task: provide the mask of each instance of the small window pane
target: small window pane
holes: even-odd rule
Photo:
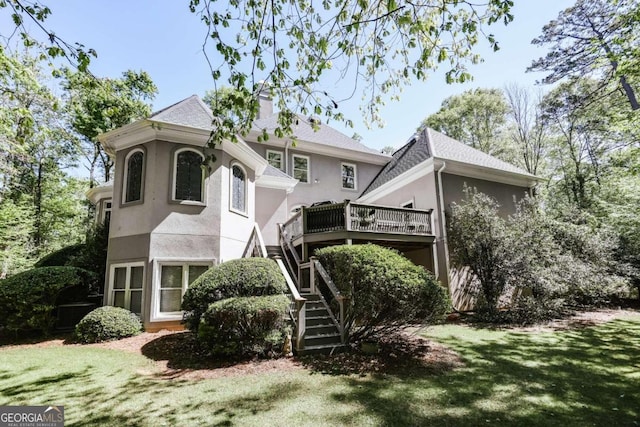
[[[142,179],[143,163],[143,152],[136,152],[130,156],[127,162],[127,172],[126,193],[125,202],[129,202],[141,200]]]
[[[202,189],[203,179],[202,158],[198,153],[191,151],[184,151],[177,155],[175,190],[175,199],[179,200],[202,201]]]
[[[206,271],[207,271],[209,267],[207,266],[196,266],[193,265],[189,266],[189,273],[188,284],[191,285],[195,279],[196,279]]]
[[[125,289],[126,285],[126,271],[127,271],[126,267],[122,267],[120,268],[115,268],[114,271],[114,289]]]
[[[348,165],[342,164],[342,187],[346,189],[355,189],[355,167],[352,165]]]
[[[160,299],[160,312],[173,312],[180,311],[181,307],[181,303],[182,295],[181,289],[171,289],[167,290],[161,290]]]
[[[123,291],[114,291],[114,306],[118,307],[125,308],[125,292]]]
[[[133,289],[142,289],[143,285],[143,267],[141,266],[137,266],[135,267],[131,267],[131,281],[130,288]]]
[[[282,163],[282,153],[280,152],[274,152],[268,151],[267,154],[267,159],[269,164],[274,167],[281,170],[283,169]]]
[[[232,208],[241,212],[246,212],[246,188],[245,181],[246,183],[245,175],[241,168],[237,166],[232,166]]]
[[[162,266],[161,279],[161,283],[160,287],[164,289],[165,288],[182,288],[182,266]]]
[[[142,301],[142,291],[138,290],[139,291],[131,291],[130,298],[130,311],[134,313],[139,314],[141,313]]]
[[[307,183],[309,182],[308,171],[308,159],[303,157],[293,156],[294,166],[294,178],[299,180],[300,182]]]

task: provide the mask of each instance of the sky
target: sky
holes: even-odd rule
[[[53,11],[47,22],[47,27],[68,42],[79,42],[97,51],[98,57],[91,62],[90,70],[99,77],[119,77],[126,69],[143,70],[149,73],[159,90],[152,108],[158,110],[194,94],[202,95],[213,86],[208,65],[201,49],[207,29],[197,16],[189,11],[188,0],[116,0],[104,1],[73,0],[57,1],[44,1]],[[544,75],[524,72],[531,62],[546,53],[546,48],[531,45],[531,40],[540,34],[544,24],[557,17],[559,12],[573,4],[574,0],[515,0],[514,21],[507,26],[501,23],[492,25],[488,30],[495,35],[501,49],[494,53],[486,42],[480,41],[477,52],[484,58],[484,63],[468,66],[475,79],[469,83],[449,85],[445,83],[444,72],[436,72],[425,82],[415,82],[405,89],[399,101],[388,101],[381,111],[386,126],[368,128],[359,109],[361,100],[359,95],[341,104],[340,109],[354,124],[353,130],[335,122],[328,123],[351,137],[356,132],[363,137],[362,142],[372,148],[380,149],[386,146],[400,147],[409,139],[423,119],[438,110],[444,99],[473,88],[503,88],[508,84],[516,83],[526,87],[533,87]],[[327,92],[335,91],[336,87],[326,87]]]

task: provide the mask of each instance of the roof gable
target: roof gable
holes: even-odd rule
[[[192,96],[156,112],[147,119],[154,122],[166,123],[207,130],[212,130],[213,115],[209,107],[196,95]]]

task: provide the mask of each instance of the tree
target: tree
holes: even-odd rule
[[[97,56],[95,50],[86,47],[79,43],[72,44],[57,36],[54,31],[45,27],[45,22],[52,12],[50,8],[37,1],[27,0],[0,0],[0,11],[5,8],[10,14],[14,29],[8,29],[7,33],[0,32],[0,38],[7,47],[14,37],[19,37],[26,49],[37,46],[43,55],[53,58],[61,57],[66,58],[73,67],[81,71],[87,71],[91,58]],[[48,47],[38,43],[33,33],[38,33],[49,42]],[[25,21],[35,23],[35,30],[29,31],[25,25]]]
[[[518,162],[529,173],[537,175],[547,150],[548,142],[548,128],[542,118],[541,103],[542,94],[532,97],[531,92],[515,84],[505,87],[505,93],[509,108],[509,136],[518,154],[517,158]]]
[[[544,78],[543,83],[554,83],[566,77],[582,77],[589,76],[602,77],[603,85],[616,80],[634,111],[640,108],[635,92],[634,82],[629,80],[629,73],[640,68],[638,49],[640,22],[637,17],[640,12],[640,6],[636,0],[577,0],[574,6],[561,12],[557,18],[544,26],[542,35],[531,42],[537,45],[550,45],[551,49],[546,56],[534,61],[528,70],[551,72]]]
[[[483,152],[500,157],[509,157],[504,138],[505,125],[509,108],[502,92],[498,89],[490,89],[476,88],[448,98],[444,100],[439,111],[423,120],[421,126],[428,126]]]
[[[596,102],[589,101],[590,94],[597,93],[599,81],[591,79],[575,79],[561,84],[544,97],[542,105],[543,117],[553,133],[550,154],[552,172],[559,180],[553,181],[560,191],[553,193],[558,197],[551,200],[556,206],[561,199],[580,209],[589,209],[602,181],[602,170],[607,154],[628,144],[627,133],[619,132],[615,124],[615,100],[609,98]]]
[[[339,109],[340,98],[324,91],[320,85],[327,79],[343,80],[347,77],[355,82],[354,87],[344,98],[350,98],[358,89],[358,83],[363,85],[362,92],[365,97],[365,117],[375,121],[379,119],[377,108],[387,96],[393,96],[412,79],[425,80],[429,71],[447,63],[446,81],[450,83],[467,81],[470,77],[465,64],[481,60],[472,50],[481,38],[486,39],[496,50],[498,46],[492,35],[485,32],[486,26],[500,21],[506,24],[511,21],[512,0],[499,0],[442,2],[433,0],[372,2],[365,0],[340,0],[336,2],[320,2],[277,0],[261,3],[233,0],[229,4],[208,0],[190,0],[191,11],[198,14],[209,31],[203,50],[210,62],[212,76],[216,85],[225,78],[228,85],[242,93],[236,100],[234,107],[244,112],[238,121],[227,121],[228,111],[223,103],[214,104],[213,111],[217,121],[210,141],[217,143],[249,131],[258,111],[256,93],[266,90],[277,97],[280,112],[275,136],[291,136],[296,111],[345,120]],[[261,137],[268,137],[266,129]]]
[[[152,100],[157,92],[157,88],[147,73],[143,71],[137,72],[129,70],[123,73],[121,78],[116,79],[104,78],[99,79],[85,73],[65,70],[66,81],[64,85],[69,94],[69,99],[72,128],[81,136],[83,143],[83,151],[88,164],[91,186],[95,185],[96,179],[96,167],[103,172],[103,182],[110,181],[113,161],[98,142],[97,137],[100,134],[148,116],[151,112],[151,105],[147,102]]]

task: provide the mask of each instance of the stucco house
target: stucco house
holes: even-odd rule
[[[462,198],[465,183],[497,198],[507,212],[515,208],[514,198],[522,197],[536,182],[535,176],[427,128],[415,135],[391,156],[375,151],[313,118],[299,116],[295,129],[296,143],[273,135],[277,117],[267,96],[260,96],[261,109],[252,131],[238,143],[226,141],[212,149],[206,146],[213,119],[210,109],[195,95],[140,120],[102,135],[99,142],[115,160],[114,181],[90,190],[88,196],[95,205],[98,220],[110,220],[108,255],[104,303],[124,307],[140,315],[148,330],[179,326],[182,316],[180,309],[181,297],[192,281],[212,265],[251,254],[276,255],[291,287],[297,313],[297,348],[311,347],[314,329],[318,336],[341,335],[339,314],[323,313],[335,287],[312,257],[315,248],[338,243],[374,242],[397,248],[418,264],[432,271],[456,298],[456,278],[449,270],[445,217],[447,206]],[[266,142],[257,143],[263,128],[272,135]],[[329,345],[330,339],[318,340],[315,346]]]

